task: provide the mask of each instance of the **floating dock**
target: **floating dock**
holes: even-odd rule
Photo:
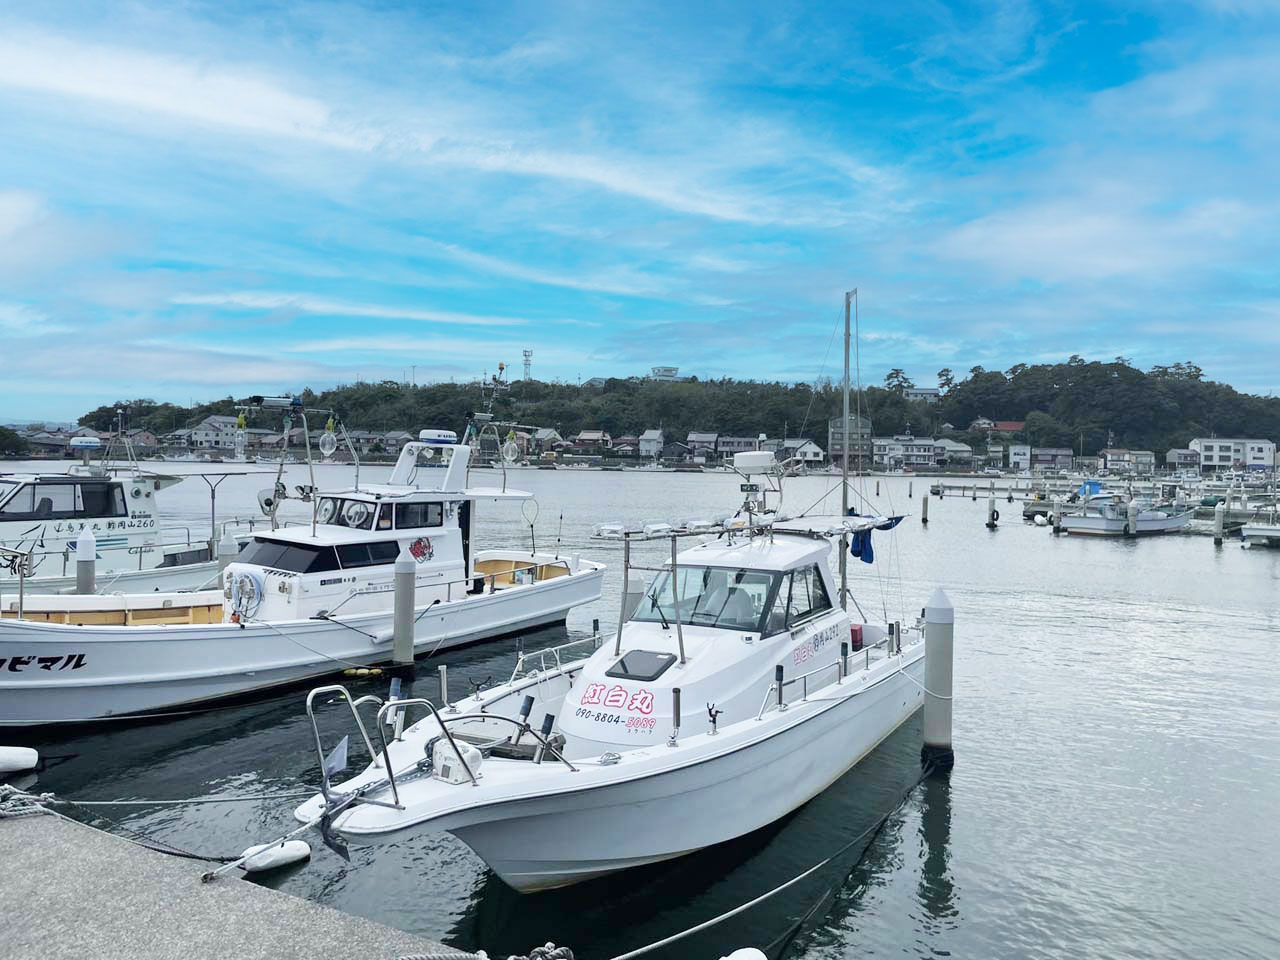
[[[40,957],[44,960],[165,960],[181,957],[221,960],[390,960],[413,955],[470,958],[475,955],[233,877],[202,884],[207,864],[160,854],[92,828],[48,814],[0,819],[0,897],[9,919],[0,942],[0,958]]]

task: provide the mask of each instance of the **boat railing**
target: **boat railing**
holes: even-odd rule
[[[379,729],[384,747],[382,757],[375,751],[358,708],[365,703],[374,703],[381,707],[384,701],[373,695],[366,695],[353,700],[350,694],[343,685],[335,684],[312,689],[308,694],[306,701],[306,711],[311,724],[321,775],[321,792],[328,806],[331,800],[331,790],[330,773],[319,730],[315,712],[315,701],[317,697],[326,694],[337,694],[347,704],[373,764],[377,766],[384,766],[385,748],[385,739]],[[380,708],[378,718],[381,723],[382,712]],[[374,804],[378,801],[366,801]]]
[[[513,683],[520,679],[543,673],[552,668],[557,672],[563,672],[562,652],[586,648],[588,655],[600,647],[603,641],[602,635],[598,632],[591,635],[561,644],[532,651],[518,650],[517,661],[508,682]],[[536,657],[537,668],[532,668],[525,666],[534,662]],[[579,656],[570,659],[581,659]]]
[[[869,671],[872,664],[872,651],[885,648],[887,657],[894,655],[894,651],[901,652],[901,641],[891,633],[880,640],[863,646],[859,651],[850,651],[844,643],[840,656],[834,661],[801,674],[786,679],[779,664],[775,680],[766,691],[755,720],[761,720],[770,709],[785,711],[792,701],[787,698],[787,689],[799,683],[801,694],[798,702],[807,702],[809,679],[820,674],[828,674],[834,671],[837,685],[850,675],[850,663],[856,663],[858,653],[862,654],[862,672]]]
[[[544,753],[549,754],[562,763],[572,772],[578,772],[577,768],[565,758],[549,739],[530,726],[526,720],[520,720],[496,714],[480,713],[469,713],[444,717],[430,700],[423,698],[390,699],[380,707],[377,717],[377,725],[388,782],[391,789],[394,806],[400,807],[395,772],[391,763],[385,733],[386,725],[393,725],[398,730],[402,729],[410,706],[424,706],[439,726],[442,734],[474,787],[478,785],[478,777],[467,761],[447,724],[468,720],[497,721],[512,724],[520,734],[527,734],[535,739]]]

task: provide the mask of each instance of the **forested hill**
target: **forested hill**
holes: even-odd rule
[[[1238,436],[1280,439],[1280,398],[1242,394],[1227,385],[1206,380],[1193,363],[1140,371],[1122,358],[1104,364],[1073,357],[1063,364],[1016,366],[1002,373],[974,367],[960,380],[949,370],[939,371],[940,402],[906,401],[900,391],[912,383],[895,369],[882,385],[864,389],[861,405],[877,436],[910,431],[918,436],[943,434],[942,424],[954,424],[953,436],[965,438],[968,425],[976,419],[1026,420],[1025,440],[1043,446],[1071,446],[1091,453],[1108,444],[1160,451],[1182,446],[1193,436]],[[567,437],[583,429],[604,429],[615,437],[661,426],[669,439],[680,439],[693,430],[740,436],[805,436],[827,447],[827,419],[840,416],[840,384],[827,380],[816,385],[730,380],[671,382],[613,378],[600,387],[518,380],[497,395],[494,415],[536,427],[551,426]],[[338,409],[350,429],[415,431],[428,426],[460,429],[482,402],[479,385],[446,383],[414,387],[388,382],[380,384],[360,383],[302,397],[308,405]],[[230,398],[189,408],[143,400],[122,402],[130,408],[128,425],[161,434],[196,423],[209,414],[234,414],[237,400]],[[103,430],[113,427],[117,403],[87,413],[79,423]],[[259,414],[251,424],[279,429],[278,414]]]

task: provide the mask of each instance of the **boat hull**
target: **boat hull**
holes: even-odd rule
[[[784,816],[815,797],[867,755],[923,705],[924,644],[869,686],[835,699],[793,703],[786,713],[770,712],[761,722],[751,718],[698,745],[696,759],[682,763],[677,749],[669,755],[682,764],[628,779],[591,783],[580,789],[476,805],[408,826],[408,830],[450,831],[475,851],[507,884],[522,893],[554,889],[633,867],[670,859],[752,832]],[[407,830],[374,833],[352,831],[339,820],[337,830],[353,842],[386,842],[402,839]]]
[[[1064,515],[1061,524],[1063,530],[1074,535],[1085,535],[1122,537],[1126,535],[1127,520],[1123,518],[1106,517],[1090,515]],[[1155,535],[1181,531],[1186,527],[1191,517],[1191,513],[1183,513],[1160,518],[1148,517],[1139,517],[1137,527],[1137,536]]]
[[[391,657],[392,610],[330,620],[314,619],[272,623],[148,626],[82,626],[11,619],[0,620],[0,726],[23,726],[133,718],[171,712],[328,675],[346,668],[387,662]],[[421,608],[415,623],[415,655],[423,656],[467,643],[559,622],[572,607],[598,599],[604,567],[584,561],[569,575]]]

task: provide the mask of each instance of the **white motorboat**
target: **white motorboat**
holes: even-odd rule
[[[96,543],[96,567],[103,584],[113,590],[182,590],[215,585],[218,569],[208,538],[194,539],[190,529],[165,528],[158,507],[158,492],[181,481],[182,477],[144,473],[137,465],[115,474],[103,463],[90,464],[88,455],[101,446],[98,438],[76,437],[70,443],[84,458],[67,473],[0,474],[0,549],[30,556],[24,589],[33,593],[62,593],[76,588],[75,543],[83,529],[92,530]],[[17,564],[0,564],[0,590],[17,593]]]
[[[843,544],[894,524],[899,518],[840,517],[775,521],[758,483],[746,482],[747,505],[720,537],[677,550],[680,533],[671,533],[672,555],[643,594],[628,594],[617,631],[585,658],[565,663],[562,648],[534,662],[524,656],[509,682],[436,709],[427,700],[390,700],[380,708],[377,731],[393,724],[395,739],[381,745],[368,769],[339,785],[324,779],[323,791],[296,809],[296,818],[354,842],[395,841],[414,831],[448,831],[464,841],[507,883],[519,891],[543,890],[682,855],[753,831],[787,814],[817,795],[876,747],[922,705],[925,659],[923,622],[870,624],[850,618],[828,564],[833,537]],[[774,491],[783,472],[767,451],[734,458],[747,479],[767,473]],[[420,705],[430,714],[405,729],[403,712]],[[345,691],[340,685],[311,692],[309,714],[318,695]],[[332,770],[316,733],[321,767]]]
[[[480,502],[527,500],[528,492],[466,486],[470,448],[449,431],[423,431],[424,439],[406,444],[388,482],[307,496],[313,506],[312,524],[255,533],[222,575],[219,590],[190,593],[29,598],[5,601],[0,617],[0,726],[99,720],[153,714],[387,661],[392,655],[394,563],[405,552],[414,559],[414,650],[419,656],[464,643],[562,621],[571,607],[598,598],[603,567],[575,556],[523,550],[476,550],[473,539],[475,508]],[[433,454],[448,463],[445,469],[419,470],[419,458]]]
[[[1280,523],[1274,510],[1270,515],[1256,517],[1242,525],[1240,532],[1244,543],[1250,546],[1280,546]]]
[[[1100,492],[1089,496],[1077,512],[1065,513],[1061,519],[1061,529],[1069,533],[1079,535],[1120,536],[1142,536],[1182,531],[1193,517],[1193,511],[1166,511],[1147,506],[1119,494]]]

